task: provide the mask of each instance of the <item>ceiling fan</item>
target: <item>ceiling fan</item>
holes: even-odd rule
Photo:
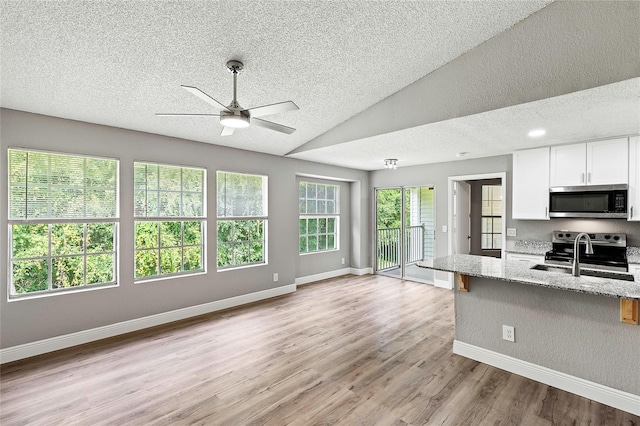
[[[195,87],[183,85],[181,87],[208,103],[218,110],[220,114],[193,114],[171,113],[156,113],[155,116],[216,116],[220,117],[220,122],[223,126],[221,136],[225,136],[232,135],[236,128],[244,128],[254,125],[289,134],[293,133],[296,129],[258,118],[263,116],[285,112],[300,109],[293,101],[288,101],[267,105],[246,109],[242,108],[237,101],[237,76],[243,70],[244,66],[242,62],[235,60],[229,60],[226,65],[229,72],[233,74],[233,101],[227,106],[226,106],[214,99],[201,90]]]

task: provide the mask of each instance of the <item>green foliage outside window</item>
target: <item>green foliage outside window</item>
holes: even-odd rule
[[[338,249],[338,212],[339,186],[309,182],[299,182],[299,253],[306,253]]]
[[[135,278],[141,278],[203,270],[203,249],[202,226],[201,221],[166,221],[162,222],[148,221],[140,221],[136,223],[135,238],[136,243],[135,264]]]
[[[114,246],[115,223],[91,223],[85,224],[67,223],[58,224],[12,225],[12,271],[14,294],[23,294],[39,291],[114,282],[115,255]]]
[[[204,223],[204,193],[205,169],[137,162],[134,165],[134,213],[137,219],[135,223],[135,279],[180,274],[204,270],[204,242],[203,235]]]
[[[231,267],[264,262],[264,245],[265,237],[264,228],[265,222],[261,220],[218,220],[218,245],[217,264],[219,268]]]
[[[223,172],[217,172],[217,267],[221,269],[261,263],[266,263],[266,237],[267,215],[267,176]]]
[[[118,164],[117,160],[11,149],[8,151],[9,163],[9,200],[10,246],[10,295],[15,296],[31,293],[115,282],[116,255],[115,248],[117,213],[117,176]]]

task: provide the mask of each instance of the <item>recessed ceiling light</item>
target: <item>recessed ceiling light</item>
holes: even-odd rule
[[[469,153],[467,152],[458,152],[457,154],[456,152],[456,157],[463,157],[467,155]]]
[[[532,138],[535,138],[544,136],[546,134],[546,130],[542,129],[535,129],[530,131],[529,130],[528,136]]]

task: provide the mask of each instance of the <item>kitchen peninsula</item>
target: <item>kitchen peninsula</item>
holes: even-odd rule
[[[620,321],[630,313],[621,311],[622,300],[636,307],[640,296],[640,277],[636,275],[634,282],[585,276],[575,277],[569,274],[531,269],[534,263],[468,255],[453,255],[418,263],[420,267],[456,273],[455,304],[455,328],[454,353],[477,360],[626,411],[640,416],[640,370],[637,365],[640,352],[640,326]],[[514,327],[514,342],[503,340],[503,325]]]

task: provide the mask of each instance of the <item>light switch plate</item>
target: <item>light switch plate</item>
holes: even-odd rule
[[[447,232],[447,225],[443,225],[442,228],[442,232],[445,233]]]
[[[507,236],[515,237],[516,235],[516,228],[507,228]]]

